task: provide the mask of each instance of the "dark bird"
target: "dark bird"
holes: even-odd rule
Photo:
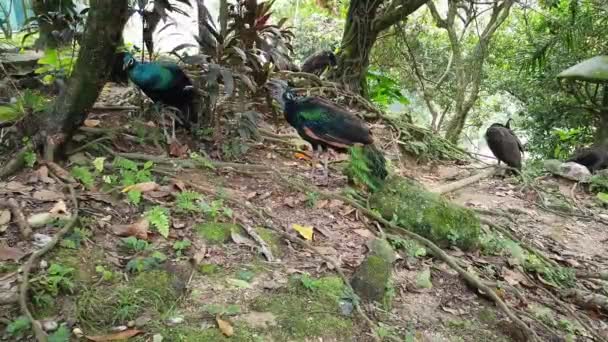
[[[505,125],[498,123],[492,124],[487,130],[485,136],[488,145],[490,149],[499,162],[497,163],[503,162],[513,168],[520,170],[521,168],[521,161],[522,157],[521,154],[524,151],[523,146],[520,140],[510,128],[510,123],[511,119],[509,119]]]
[[[315,151],[320,154],[329,148],[342,152],[353,146],[362,146],[365,157],[368,163],[368,168],[374,177],[382,180],[387,177],[386,161],[383,155],[374,145],[370,129],[364,121],[355,115],[327,100],[317,97],[297,97],[286,81],[279,80],[270,80],[266,86],[269,90],[272,97],[281,105],[286,121],[295,128],[300,136],[312,145],[313,151],[313,166],[312,173],[314,173],[317,158]],[[327,158],[324,158],[324,179],[328,180]]]
[[[300,68],[300,71],[313,74],[319,76],[329,67],[333,67],[337,65],[337,61],[336,57],[332,51],[326,50],[322,50],[311,55],[305,59]]]
[[[182,124],[186,127],[190,127],[190,123],[197,121],[197,114],[193,105],[194,89],[191,81],[183,71],[176,64],[167,62],[161,62],[141,63],[129,53],[125,53],[123,60],[123,68],[128,71],[129,79],[135,84],[154,102],[177,108],[181,114]]]
[[[579,164],[583,165],[587,167],[591,173],[594,173],[595,171],[608,168],[608,146],[595,145],[588,148],[586,148],[576,151],[572,157],[566,161],[571,162],[575,162]]]

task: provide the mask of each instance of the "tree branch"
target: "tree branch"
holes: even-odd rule
[[[414,12],[423,5],[429,1],[427,0],[393,0],[387,8],[389,9],[385,13],[374,20],[373,26],[373,30],[378,33],[387,29],[393,25],[404,19],[409,15]]]

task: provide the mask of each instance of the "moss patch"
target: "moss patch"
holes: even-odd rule
[[[386,219],[391,220],[396,216],[400,225],[429,239],[443,247],[453,245],[466,250],[477,248],[480,231],[480,222],[476,215],[471,211],[465,208],[451,204],[436,194],[428,192],[419,185],[409,180],[395,176],[388,179],[381,189],[373,194],[370,198],[370,205]]]
[[[252,310],[264,312],[272,312],[277,318],[278,326],[269,330],[268,334],[278,341],[300,340],[314,337],[339,338],[339,340],[349,340],[354,333],[353,322],[349,319],[340,315],[338,301],[345,288],[341,279],[337,277],[326,277],[318,279],[303,277],[301,278],[293,278],[287,291],[282,292],[256,298],[252,304]]]
[[[233,324],[234,334],[230,337],[225,337],[217,327],[211,327],[206,329],[198,327],[189,327],[163,328],[161,333],[166,341],[176,341],[211,342],[221,341],[242,342],[258,342],[267,341],[260,334],[244,324]]]
[[[238,232],[241,230],[237,225],[228,223],[219,223],[210,222],[197,225],[196,229],[199,236],[208,242],[212,244],[219,244],[227,242],[231,239],[231,232]]]
[[[283,255],[281,247],[281,242],[280,238],[276,233],[271,230],[261,227],[257,227],[255,230],[259,235],[268,245],[274,257],[280,257]]]
[[[50,263],[59,263],[65,266],[70,267],[75,269],[74,274],[74,281],[81,284],[91,283],[95,281],[97,275],[95,269],[97,265],[103,265],[107,264],[104,258],[102,249],[80,249],[58,248],[51,254]]]
[[[221,267],[219,265],[207,263],[204,263],[199,266],[199,272],[203,274],[204,275],[210,275],[215,274],[221,271]]]
[[[176,301],[180,293],[174,288],[175,276],[164,271],[151,271],[142,273],[127,283],[106,287],[92,287],[82,292],[77,300],[77,315],[84,328],[95,330],[99,330],[125,323],[136,318],[145,311],[160,314],[169,309]]]

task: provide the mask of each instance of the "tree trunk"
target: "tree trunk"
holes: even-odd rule
[[[374,0],[372,4],[366,0],[352,0],[350,4],[342,40],[342,45],[339,53],[337,57],[337,67],[330,76],[333,80],[341,83],[346,89],[358,94],[367,95],[366,76],[369,64],[369,56],[378,34],[373,28],[373,24],[376,14],[377,8],[380,2]]]
[[[46,20],[37,20],[38,25],[39,29],[39,37],[36,42],[35,45],[37,49],[54,48],[57,46],[57,42],[52,33],[54,29],[53,23]],[[32,0],[32,8],[35,15],[38,18],[48,13],[49,9],[46,4],[44,0]]]
[[[56,149],[64,144],[72,135],[75,130],[82,124],[106,82],[114,61],[116,50],[121,41],[123,28],[127,20],[127,1],[121,0],[90,0],[91,5],[79,54],[73,73],[67,83],[67,87],[63,90],[48,113],[43,118],[39,118],[39,130],[36,136],[36,142],[45,146],[44,158],[52,161]]]
[[[595,140],[597,144],[608,145],[608,84],[603,84],[602,100],[602,104],[599,113],[599,122],[595,134]]]
[[[346,89],[363,96],[367,95],[366,75],[369,65],[369,57],[375,42],[379,34],[404,19],[424,4],[427,0],[350,0],[349,8],[340,50],[337,57],[338,67],[330,73],[330,79],[342,83]]]

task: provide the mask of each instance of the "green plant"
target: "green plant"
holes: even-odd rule
[[[75,166],[71,171],[72,176],[77,180],[81,182],[86,188],[91,189],[94,185],[95,178],[94,176],[90,171],[88,167],[80,166]]]
[[[169,211],[167,208],[156,206],[146,212],[145,216],[149,221],[152,226],[164,237],[167,238],[169,234]]]
[[[413,257],[424,257],[427,253],[426,249],[417,242],[413,240],[400,238],[394,238],[390,237],[392,238],[388,238],[388,241],[393,248],[397,249],[401,249],[405,251],[408,256]]]
[[[316,204],[318,201],[319,197],[319,193],[315,192],[307,192],[306,195],[307,199],[307,203],[308,207],[313,208]]]
[[[209,203],[202,201],[200,204],[202,211],[216,222],[217,222],[220,217],[224,216],[228,218],[232,218],[233,212],[231,208],[225,207],[222,199],[217,199]]]
[[[158,268],[162,262],[164,262],[167,258],[163,253],[155,251],[151,256],[147,257],[137,257],[130,260],[127,264],[126,268],[128,272],[137,273],[148,271]]]
[[[35,164],[37,160],[37,157],[35,152],[31,150],[27,150],[24,154],[23,156],[26,166],[32,168]]]
[[[69,342],[70,340],[71,331],[64,325],[61,325],[56,331],[49,335],[48,340],[48,342]]]
[[[151,172],[154,165],[151,161],[145,162],[141,168],[140,168],[137,163],[128,159],[120,157],[116,157],[113,162],[113,166],[119,170],[120,182],[125,187],[141,183],[153,181]],[[140,203],[142,196],[141,191],[134,189],[127,191],[127,200],[131,203],[136,205]],[[115,176],[104,176],[104,183],[113,184],[116,180]]]
[[[73,249],[77,249],[81,247],[81,242],[86,239],[92,235],[91,231],[77,227],[76,226],[70,234],[66,236],[60,241],[60,245],[65,248]]]
[[[6,329],[6,331],[10,336],[15,337],[20,337],[30,330],[31,324],[30,320],[25,316],[21,316],[10,322]]]
[[[72,292],[75,286],[73,282],[74,268],[65,266],[58,263],[52,263],[46,273],[31,279],[30,283],[34,294],[33,299],[34,303],[39,306],[46,306],[50,305],[55,297],[62,291]]]
[[[123,246],[125,249],[135,253],[142,252],[148,250],[149,246],[148,242],[144,240],[137,239],[136,237],[130,236],[132,237],[123,238],[122,241]]]
[[[188,249],[191,245],[191,242],[187,239],[185,239],[181,241],[177,241],[173,244],[173,248],[176,253],[177,258],[182,256],[184,251]]]
[[[56,78],[67,79],[71,74],[76,61],[74,54],[62,53],[60,49],[49,48],[44,51],[44,56],[38,60],[39,67],[34,71],[40,75],[44,75],[42,80],[47,84],[51,84]]]
[[[182,191],[176,195],[176,206],[178,210],[185,212],[196,212],[201,210],[201,208],[197,203],[202,197],[202,195],[196,192],[192,191]]]
[[[367,72],[367,77],[366,77],[369,94],[370,99],[377,105],[383,108],[386,108],[390,105],[396,102],[406,105],[409,104],[409,100],[404,96],[402,95],[399,83],[392,78],[380,72],[371,70]]]
[[[4,105],[0,105],[0,123],[7,122],[14,122],[29,114],[43,112],[47,107],[50,102],[49,98],[44,97],[41,93],[35,90],[25,89],[17,99],[15,103]]]
[[[107,269],[103,266],[98,264],[95,268],[95,272],[98,273],[103,281],[110,282],[114,280],[115,279],[115,275],[112,271]]]

